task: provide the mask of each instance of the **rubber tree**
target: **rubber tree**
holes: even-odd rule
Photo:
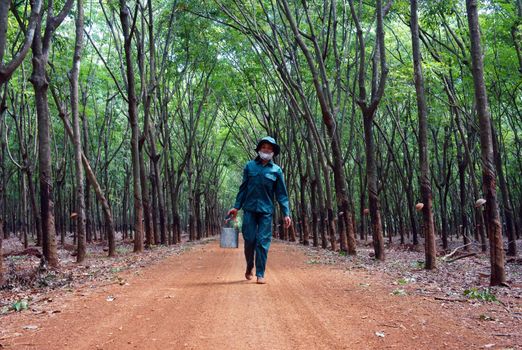
[[[76,38],[72,68],[70,73],[71,95],[71,103],[73,135],[74,154],[75,162],[75,194],[76,210],[77,248],[77,262],[80,263],[84,261],[86,254],[86,219],[85,215],[84,178],[84,171],[82,161],[82,145],[79,116],[79,79],[81,56],[83,45],[84,12],[83,7],[83,0],[77,0],[76,27]]]
[[[489,237],[491,270],[490,279],[490,285],[492,286],[505,284],[506,280],[504,265],[504,254],[503,247],[502,228],[498,205],[496,189],[496,176],[493,146],[491,120],[484,77],[484,66],[483,62],[478,11],[478,0],[466,0],[466,7],[468,18],[469,33],[471,46],[472,73],[473,77],[476,108],[478,116],[480,128],[480,144],[481,148],[483,192],[485,201],[486,199],[484,213],[487,232]]]
[[[303,9],[309,25],[310,36],[307,38],[312,41],[313,47],[313,51],[309,50],[303,39],[303,31],[299,29],[296,21],[292,13],[286,0],[282,0],[285,15],[290,24],[290,26],[298,45],[305,57],[308,67],[312,73],[314,89],[319,103],[323,124],[325,125],[331,146],[332,158],[332,168],[334,175],[334,185],[335,189],[338,213],[338,220],[340,243],[340,249],[345,252],[351,255],[356,255],[355,238],[353,230],[352,219],[349,213],[349,200],[346,188],[347,184],[343,167],[343,156],[341,150],[341,143],[337,123],[334,116],[334,105],[331,88],[329,86],[325,64],[313,28],[308,11],[308,4],[303,0]],[[332,8],[336,6],[336,2],[333,0]]]
[[[4,58],[7,41],[8,19],[9,11],[11,7],[11,0],[3,0],[0,4],[0,91],[2,90],[2,86],[7,83],[11,76],[21,64],[31,48],[32,43],[40,16],[42,4],[42,0],[34,0],[30,2],[31,8],[28,25],[25,29],[24,41],[20,50],[8,62],[4,62]],[[0,215],[0,286],[3,281],[3,254],[2,245],[4,234],[3,230],[4,224],[4,218]],[[3,118],[5,96],[0,95],[0,101],[2,101],[0,108],[0,122]],[[1,198],[0,209],[5,204]],[[0,213],[3,213],[1,209]]]
[[[143,252],[143,215],[142,196],[140,184],[140,166],[139,145],[140,129],[139,131],[137,104],[136,85],[134,74],[132,47],[131,14],[126,0],[119,0],[120,10],[120,19],[123,31],[125,63],[127,86],[128,117],[131,128],[131,147],[132,169],[133,185],[134,207],[134,252]]]
[[[415,84],[419,127],[419,136],[418,141],[419,145],[420,181],[421,198],[423,204],[422,211],[425,241],[425,268],[431,270],[436,268],[436,255],[435,234],[434,219],[432,207],[432,196],[428,149],[428,140],[427,136],[428,130],[427,110],[424,86],[424,78],[422,68],[419,34],[418,11],[418,4],[417,0],[410,0],[411,29],[413,56],[414,80]]]
[[[356,101],[360,108],[363,116],[364,135],[366,156],[366,171],[369,205],[373,239],[373,243],[375,254],[375,259],[383,261],[385,257],[380,205],[379,200],[377,178],[377,169],[373,130],[373,124],[377,108],[383,96],[388,70],[386,59],[386,52],[384,38],[384,22],[383,24],[384,11],[381,0],[376,1],[375,13],[377,21],[376,32],[375,49],[373,55],[373,65],[372,80],[371,84],[372,88],[370,99],[368,99],[366,84],[366,44],[363,31],[358,14],[357,14],[352,0],[349,0],[350,11],[356,27],[357,35],[359,57],[358,86],[359,91]]]
[[[32,51],[33,55],[32,62],[33,70],[29,81],[33,84],[35,95],[35,102],[37,115],[38,141],[39,180],[40,188],[40,207],[42,224],[43,246],[43,255],[51,267],[58,267],[58,261],[56,239],[54,205],[52,178],[52,172],[50,126],[50,117],[48,99],[49,77],[46,70],[52,45],[52,38],[55,32],[72,8],[75,0],[67,0],[58,14],[54,17],[54,7],[53,0],[48,0],[45,27],[43,28],[43,16],[39,16],[32,44]]]
[[[34,0],[30,1],[31,9],[28,25],[24,32],[25,34],[24,42],[21,49],[16,54],[9,62],[4,62],[4,57],[7,39],[8,19],[9,10],[11,6],[11,0],[2,0],[0,3],[0,86],[2,86],[11,76],[24,60],[31,47],[38,23],[40,19],[42,3],[42,0]]]

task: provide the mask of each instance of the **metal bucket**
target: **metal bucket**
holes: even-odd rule
[[[220,240],[220,247],[223,248],[238,248],[239,244],[238,239],[238,232],[235,228],[223,227],[221,231]]]

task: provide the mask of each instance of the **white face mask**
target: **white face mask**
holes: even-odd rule
[[[261,159],[264,160],[268,161],[272,159],[274,155],[274,154],[273,152],[267,153],[266,153],[259,151],[258,154]]]

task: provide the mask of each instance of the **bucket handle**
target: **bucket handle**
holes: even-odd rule
[[[230,215],[228,215],[225,217],[224,224],[228,224],[231,221],[237,221],[237,217],[233,217]]]

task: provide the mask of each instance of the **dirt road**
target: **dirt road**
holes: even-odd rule
[[[377,276],[370,276],[363,272],[347,272],[331,266],[310,264],[308,259],[298,247],[273,242],[270,252],[266,276],[268,284],[260,285],[244,279],[244,265],[242,249],[220,249],[216,241],[205,245],[196,246],[179,256],[171,257],[154,266],[121,274],[122,282],[93,290],[79,289],[62,300],[59,313],[22,316],[13,314],[2,319],[3,326],[18,334],[3,339],[1,345],[8,349],[288,349],[475,349],[491,343],[455,315],[443,310],[439,303],[419,297],[391,295],[389,288],[381,284]],[[24,329],[29,323],[33,329]]]

